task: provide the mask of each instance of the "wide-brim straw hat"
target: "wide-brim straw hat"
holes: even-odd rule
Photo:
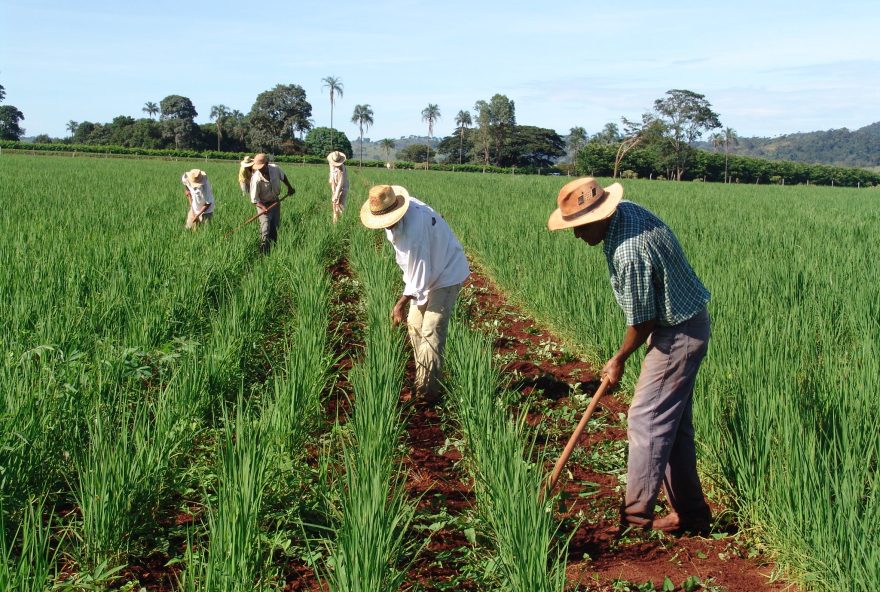
[[[552,231],[574,227],[605,220],[613,215],[624,194],[623,186],[618,182],[604,188],[591,177],[577,179],[568,183],[560,189],[557,199],[557,208],[550,216],[547,223],[548,229]]]
[[[259,153],[255,155],[251,166],[255,170],[260,170],[265,167],[268,162],[266,155],[263,153]]]
[[[379,229],[386,228],[398,222],[405,214],[410,204],[410,196],[404,187],[395,185],[378,185],[370,188],[368,200],[361,206],[360,217],[364,226],[373,229]]]
[[[247,168],[248,167],[252,167],[254,163],[253,159],[249,156],[245,156],[240,163],[240,166],[243,167]]]
[[[341,166],[346,160],[346,155],[339,151],[335,151],[327,154],[327,159],[330,165],[337,166]]]
[[[204,183],[207,174],[203,171],[199,169],[192,169],[186,173],[188,183],[194,187],[200,187]]]

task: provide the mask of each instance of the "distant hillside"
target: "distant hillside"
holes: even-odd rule
[[[773,138],[739,138],[738,145],[731,148],[731,153],[775,160],[783,160],[806,163],[868,168],[880,166],[880,121],[853,131],[844,128],[838,129],[785,135]],[[713,150],[710,143],[702,143],[707,150]]]
[[[406,137],[392,138],[395,144],[390,156],[393,161],[397,152],[398,151],[412,144],[429,144],[433,147],[437,146],[442,138],[438,137],[431,138],[411,135]],[[385,160],[385,155],[380,144],[381,139],[371,140],[371,138],[364,137],[363,148],[364,160]],[[349,138],[353,149],[355,159],[359,158],[360,154],[359,141],[358,136]]]

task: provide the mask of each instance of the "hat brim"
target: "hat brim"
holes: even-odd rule
[[[615,212],[623,196],[624,192],[622,185],[619,183],[616,183],[604,188],[607,196],[597,208],[579,216],[566,219],[559,208],[552,212],[548,220],[547,225],[548,229],[552,231],[576,227],[604,220],[612,216]]]
[[[389,212],[381,215],[376,215],[371,212],[369,206],[369,199],[362,206],[360,212],[361,221],[364,226],[371,229],[384,229],[398,222],[405,214],[410,204],[410,196],[405,188],[395,185],[391,185],[392,189],[397,199],[395,208]]]

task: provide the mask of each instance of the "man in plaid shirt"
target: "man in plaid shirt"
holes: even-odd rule
[[[568,182],[558,193],[558,207],[547,222],[550,230],[572,228],[576,236],[594,247],[602,241],[614,296],[624,313],[627,325],[620,348],[603,367],[602,374],[613,385],[619,382],[627,359],[646,342],[648,348],[628,415],[629,452],[626,495],[621,510],[622,525],[673,532],[705,532],[710,528],[711,514],[704,497],[697,472],[692,414],[694,381],[707,350],[710,333],[710,319],[706,308],[710,295],[690,266],[679,243],[669,227],[650,211],[634,203],[622,201],[623,189],[618,182],[604,189],[591,177]],[[662,483],[672,510],[667,516],[655,519],[653,509]]]

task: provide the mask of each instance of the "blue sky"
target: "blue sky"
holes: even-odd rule
[[[515,102],[518,123],[552,128],[563,135],[578,124],[592,134],[623,116],[636,119],[669,89],[682,88],[705,94],[722,121],[743,136],[765,136],[843,127],[854,129],[880,120],[880,3],[876,0],[650,1],[460,2],[308,0],[254,3],[215,1],[0,0],[0,83],[6,88],[6,102],[24,112],[27,135],[65,136],[68,120],[106,122],[118,115],[143,116],[142,105],[175,93],[191,98],[199,113],[198,122],[207,122],[212,105],[223,104],[247,113],[259,93],[281,83],[304,87],[317,125],[330,126],[329,96],[320,80],[330,75],[341,78],[345,89],[334,110],[334,125],[354,140],[359,133],[350,118],[356,104],[370,104],[376,123],[365,135],[373,139],[428,134],[419,114],[431,102],[439,105],[442,117],[435,127],[435,137],[450,134],[458,110],[471,110],[476,101],[502,92]]]

